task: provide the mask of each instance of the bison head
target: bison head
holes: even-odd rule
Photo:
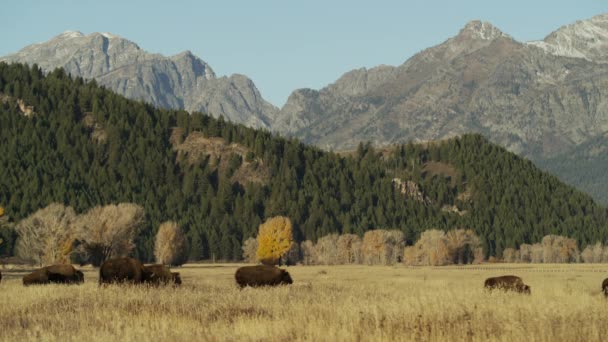
[[[77,283],[83,283],[84,281],[84,274],[80,270],[76,270],[75,275],[76,284]]]
[[[518,284],[517,288],[520,293],[527,294],[531,294],[531,291],[530,286],[526,285],[525,284],[521,285]]]
[[[173,280],[174,284],[177,286],[181,285],[182,283],[181,277],[179,272],[171,272],[171,273]]]
[[[293,282],[292,278],[291,278],[289,273],[285,270],[281,270],[281,284],[292,284]]]

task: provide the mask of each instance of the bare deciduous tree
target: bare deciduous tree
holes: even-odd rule
[[[581,258],[584,263],[600,263],[606,261],[605,256],[605,251],[604,247],[601,242],[598,242],[594,245],[587,245],[581,254]]]
[[[257,258],[257,254],[258,244],[257,239],[253,238],[249,238],[243,243],[242,247],[243,253],[243,258],[246,262],[251,263],[257,263],[258,259]]]
[[[446,265],[448,262],[450,255],[447,238],[444,231],[436,229],[429,229],[421,234],[420,237],[415,246],[418,247],[418,251],[421,255],[416,258],[421,261],[423,265],[437,266]]]
[[[478,263],[483,261],[483,253],[480,240],[476,234],[470,229],[455,229],[447,232],[446,237],[450,254],[451,262],[455,264],[461,264]]]
[[[518,251],[513,248],[505,248],[503,251],[503,261],[507,263],[513,263],[518,261],[517,252]]]
[[[314,245],[311,240],[306,240],[301,243],[302,264],[305,265],[313,265],[317,264],[317,257],[316,250]]]
[[[157,233],[155,243],[155,248],[154,252],[157,262],[162,264],[174,266],[179,266],[183,264],[187,261],[188,251],[186,238],[183,232],[176,222],[168,221],[161,224]]]
[[[89,259],[94,266],[99,266],[102,262],[111,257],[127,256],[134,247],[133,241],[137,235],[139,227],[143,221],[144,215],[144,211],[142,207],[136,204],[130,203],[121,203],[117,205],[98,206],[91,209],[77,219],[74,225],[77,237],[81,243],[80,247],[85,251]]]
[[[17,243],[17,254],[22,258],[30,260],[39,264],[45,264],[64,263],[69,262],[70,255],[74,238],[74,233],[71,226],[76,217],[74,210],[70,207],[65,207],[63,204],[53,203],[45,208],[39,210],[17,224],[15,230],[19,236]]]
[[[579,251],[575,240],[561,236],[555,235],[547,235],[542,239],[543,257],[543,263],[562,263],[577,262],[579,259]]]
[[[339,236],[337,241],[338,257],[338,264],[358,264],[362,262],[361,251],[361,246],[362,242],[360,237],[354,234],[344,234]]]
[[[536,243],[531,246],[531,262],[534,263],[542,263],[543,261],[543,255],[544,253],[542,245],[538,243]]]
[[[519,262],[526,263],[528,263],[532,261],[532,245],[528,244],[521,244],[519,250]]]
[[[329,265],[334,265],[338,263],[338,234],[330,234],[319,239],[316,243],[315,248],[317,259],[318,264]]]
[[[363,238],[362,245],[362,252],[364,263],[370,265],[376,264],[380,264],[382,259],[382,255],[384,251],[384,230],[370,230],[365,233]]]
[[[364,262],[369,265],[376,264],[384,264],[382,265],[392,264],[399,261],[403,255],[403,250],[405,246],[405,240],[404,235],[401,231],[395,230],[386,231],[388,230],[377,229],[369,231],[364,234],[361,249]]]
[[[385,233],[385,252],[383,256],[382,264],[388,265],[392,265],[402,261],[403,254],[405,246],[405,236],[403,232],[399,230],[390,230]]]
[[[436,229],[424,231],[415,245],[405,248],[403,255],[405,264],[410,265],[428,265],[437,266],[458,263],[458,264],[469,263],[479,263],[483,261],[484,255],[480,240],[476,234],[470,229],[457,229],[446,232]]]

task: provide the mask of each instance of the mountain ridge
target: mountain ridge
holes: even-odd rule
[[[489,23],[471,21],[459,30],[456,35],[435,46],[422,50],[400,65],[357,69],[345,73],[334,82],[319,90],[299,89],[293,92],[277,117],[273,131],[284,132],[307,143],[334,150],[352,149],[361,141],[369,141],[378,146],[414,141],[434,140],[475,132],[488,136],[490,140],[538,162],[561,155],[608,131],[608,66],[601,57],[608,54],[608,44],[604,44],[604,34],[596,45],[592,39],[581,40],[576,51],[590,51],[589,57],[566,56],[533,43],[517,41]],[[546,45],[558,40],[554,37],[579,37],[585,32],[604,32],[596,28],[607,23],[608,15],[601,15],[569,25],[565,25],[547,36]],[[559,172],[564,168],[547,170]]]
[[[60,66],[73,76],[97,80],[101,84],[130,98],[144,101],[163,108],[182,109],[207,112],[217,117],[221,115],[232,121],[253,127],[268,128],[274,114],[278,109],[264,100],[253,82],[245,76],[240,74],[218,77],[208,64],[188,50],[169,56],[147,52],[131,41],[114,34],[105,32],[95,32],[86,35],[78,31],[66,31],[45,42],[32,44],[15,53],[2,57],[0,61],[38,64],[46,73]]]

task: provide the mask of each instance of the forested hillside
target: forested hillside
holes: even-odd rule
[[[544,169],[552,171],[569,184],[575,185],[578,188],[583,190],[591,195],[602,204],[608,204],[608,175],[605,170],[608,165],[608,134],[604,134],[593,138],[584,143],[566,151],[555,157],[539,160],[539,166]]]
[[[577,239],[581,246],[598,241],[607,242],[607,212],[586,195],[540,171],[531,163],[489,142],[479,134],[422,145],[406,144],[378,152],[365,143],[349,154],[328,153],[303,144],[202,114],[156,109],[143,103],[126,99],[96,85],[94,81],[73,80],[60,69],[45,76],[36,67],[0,64],[0,204],[14,222],[53,202],[61,202],[81,212],[95,205],[132,201],[145,207],[146,221],[137,240],[137,255],[144,260],[153,260],[153,238],[161,222],[174,219],[188,234],[191,259],[241,259],[241,242],[255,234],[260,222],[271,216],[284,215],[292,219],[295,240],[315,240],[331,232],[363,234],[367,229],[401,229],[410,245],[426,229],[470,228],[478,234],[487,255],[501,255],[504,248],[540,241],[546,234],[559,234]],[[14,243],[14,233],[4,230],[0,255],[11,254]]]

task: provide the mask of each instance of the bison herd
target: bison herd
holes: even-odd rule
[[[182,282],[179,272],[172,272],[167,266],[159,264],[145,266],[138,260],[131,258],[125,257],[108,260],[101,265],[99,273],[99,285],[118,283],[145,284],[153,286],[168,285],[179,286]],[[235,279],[238,286],[242,288],[248,286],[252,287],[286,285],[292,284],[293,280],[287,271],[273,266],[259,265],[255,266],[246,266],[238,268],[235,274]],[[54,283],[65,284],[80,284],[84,282],[84,274],[69,264],[59,264],[43,267],[23,276],[23,286]],[[520,277],[512,275],[487,278],[484,283],[484,288],[490,291],[496,290],[510,291],[525,294],[531,294],[530,286],[524,284]],[[602,292],[608,298],[608,277],[602,281]],[[0,271],[0,283],[3,277]]]
[[[153,286],[170,285],[178,286],[182,284],[180,273],[171,271],[167,266],[159,264],[145,266],[137,259],[125,257],[108,260],[101,265],[99,272],[99,285],[124,283],[131,284],[144,284]],[[271,286],[292,284],[293,282],[289,274],[286,270],[271,266],[260,265],[240,267],[236,272],[235,277],[237,283],[241,288],[247,286],[255,287],[260,286]],[[55,283],[66,284],[80,284],[84,282],[84,274],[69,264],[57,264],[38,269],[24,276],[22,280],[24,286]]]

